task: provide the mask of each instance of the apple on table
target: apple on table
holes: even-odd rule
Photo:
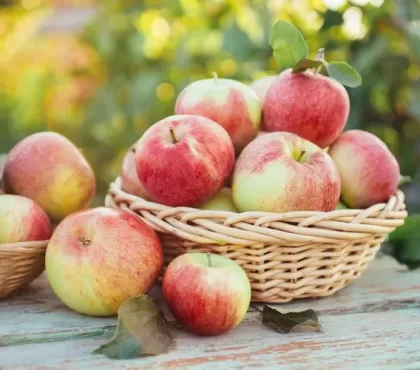
[[[236,327],[245,317],[251,301],[251,285],[245,272],[235,261],[221,255],[206,253],[191,253],[178,256],[168,266],[163,276],[162,287],[164,297],[169,309],[179,323],[183,325],[187,330],[197,335],[206,336],[223,334]]]
[[[93,316],[110,316],[116,314],[121,304],[127,299],[142,294],[146,294],[153,285],[160,273],[163,266],[163,254],[161,244],[155,231],[138,217],[124,210],[99,207],[76,212],[64,219],[56,228],[47,247],[45,263],[48,280],[55,294],[70,308],[80,313]]]

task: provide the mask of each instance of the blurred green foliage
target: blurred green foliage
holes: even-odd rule
[[[151,124],[173,113],[174,102],[179,92],[191,81],[209,77],[214,70],[222,77],[237,79],[246,83],[266,75],[279,73],[283,68],[275,62],[268,40],[272,24],[279,18],[292,22],[299,28],[309,45],[312,57],[320,47],[325,47],[327,60],[346,60],[359,71],[363,78],[363,86],[348,90],[351,100],[351,113],[346,129],[361,128],[372,132],[384,140],[397,157],[404,175],[409,175],[415,180],[404,187],[410,212],[420,212],[420,0],[383,1],[379,0],[326,1],[318,0],[277,1],[255,0],[196,0],[164,1],[104,0],[97,4],[98,12],[94,20],[78,35],[36,33],[36,27],[49,16],[48,7],[34,6],[8,5],[0,9],[0,152],[6,152],[20,139],[35,131],[50,129],[62,132],[81,147],[95,170],[98,181],[97,204],[101,204],[109,183],[118,175],[123,155]]]

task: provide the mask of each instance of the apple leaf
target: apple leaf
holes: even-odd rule
[[[314,329],[317,331],[321,331],[321,326],[319,322],[318,317],[315,311],[311,309],[306,310],[298,312],[281,313],[281,312],[264,304],[262,312],[262,322],[267,326],[281,333],[285,334],[297,329],[305,328],[309,328]]]
[[[323,62],[320,60],[311,59],[307,58],[304,58],[298,62],[294,67],[292,71],[294,73],[299,73],[303,72],[307,69],[316,68],[323,65]]]
[[[295,66],[301,60],[309,55],[308,45],[302,35],[296,27],[286,21],[280,20],[273,25],[271,30],[269,42],[273,49],[273,55],[277,62],[284,68],[290,68]]]
[[[168,352],[173,345],[173,341],[168,324],[162,312],[156,305],[154,301],[146,295],[139,295],[139,296],[128,299],[121,306],[118,312],[118,323],[116,331],[112,339],[107,343],[96,349],[93,353],[106,355],[109,359],[131,359],[148,355],[156,355]]]
[[[324,63],[329,76],[333,78],[339,82],[343,85],[353,88],[359,86],[362,82],[362,78],[358,72],[346,62],[341,61],[339,62],[329,62],[331,63],[326,62]]]

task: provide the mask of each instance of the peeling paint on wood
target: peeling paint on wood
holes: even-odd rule
[[[407,271],[389,258],[384,257],[374,261],[364,276],[332,297],[314,300],[307,300],[272,306],[285,311],[313,308],[318,312],[324,332],[298,332],[281,335],[262,325],[259,313],[251,310],[244,321],[239,327],[223,336],[206,338],[197,338],[181,330],[175,332],[176,347],[168,354],[128,361],[111,361],[102,356],[92,355],[91,352],[105,341],[105,337],[112,335],[116,318],[92,318],[72,312],[59,302],[50,289],[44,277],[39,279],[25,292],[11,299],[0,301],[0,369],[24,370],[59,369],[224,369],[328,369],[420,369],[420,271]],[[160,300],[159,288],[153,294]]]

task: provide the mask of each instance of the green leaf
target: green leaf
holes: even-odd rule
[[[343,85],[353,88],[358,86],[362,84],[362,79],[359,73],[355,69],[345,62],[339,61],[341,62],[333,62],[329,63],[325,62],[325,66],[329,76],[333,78],[339,82]]]
[[[323,62],[319,60],[312,59],[306,58],[304,58],[298,62],[294,67],[292,71],[294,72],[292,73],[299,73],[303,72],[308,69],[317,68],[323,65]]]
[[[273,25],[271,30],[269,42],[273,49],[273,53],[276,60],[283,68],[289,68],[293,67],[301,60],[309,55],[308,45],[302,35],[296,27],[286,21],[280,20]]]
[[[168,352],[173,345],[173,341],[168,324],[162,312],[156,305],[153,300],[146,295],[142,295],[126,300],[121,306],[118,312],[118,323],[115,335],[109,342],[101,346],[94,351],[93,354],[103,354],[112,359],[131,359],[148,355],[156,355]]]
[[[262,322],[267,326],[281,333],[285,334],[297,329],[304,328],[309,328],[314,329],[317,331],[321,331],[321,326],[319,322],[318,317],[315,311],[311,309],[299,312],[282,313],[277,310],[270,307],[264,304],[262,314]]]

